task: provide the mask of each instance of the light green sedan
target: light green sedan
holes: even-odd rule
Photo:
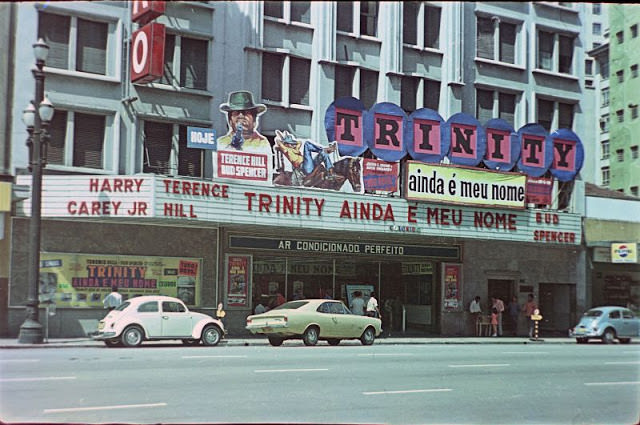
[[[359,339],[363,345],[371,345],[381,332],[381,319],[352,314],[342,301],[322,299],[306,299],[285,303],[265,313],[247,316],[246,327],[251,333],[266,335],[271,345],[279,346],[287,339],[302,339],[305,345],[311,346],[316,345],[319,340],[325,340],[331,345],[338,345],[342,339]]]

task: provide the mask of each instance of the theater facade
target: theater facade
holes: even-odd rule
[[[483,127],[471,117],[458,113],[446,121],[429,110],[418,110],[409,117],[388,104],[367,111],[351,98],[331,104],[325,120],[329,143],[323,146],[278,130],[270,152],[243,150],[241,143],[225,150],[199,129],[191,129],[194,143],[205,140],[216,167],[210,180],[148,174],[122,175],[46,175],[43,179],[40,302],[49,337],[74,337],[89,334],[103,315],[102,300],[116,284],[126,298],[148,294],[165,294],[181,298],[193,309],[213,315],[219,301],[225,304],[230,336],[246,335],[244,320],[259,303],[272,306],[279,292],[286,300],[301,296],[343,299],[347,304],[355,291],[377,292],[383,314],[383,328],[393,334],[458,336],[475,333],[468,314],[468,303],[478,295],[486,312],[492,296],[524,303],[528,294],[535,294],[544,318],[542,329],[565,333],[585,303],[585,255],[582,245],[582,216],[568,205],[557,206],[560,182],[571,181],[581,166],[582,147],[575,134],[560,131],[550,135],[533,125],[517,131],[506,127],[504,121]],[[11,222],[11,278],[8,317],[10,333],[16,334],[25,314],[26,282],[30,199],[17,203]],[[308,158],[314,167],[303,173],[295,158]],[[524,317],[517,328],[504,330],[526,335]],[[30,186],[30,176],[18,176],[16,184]]]

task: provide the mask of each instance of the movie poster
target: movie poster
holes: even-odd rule
[[[462,277],[462,268],[461,264],[455,264],[443,263],[443,296],[442,309],[446,312],[461,311],[463,306],[462,301],[461,285]]]
[[[245,308],[250,307],[250,296],[249,292],[250,282],[251,256],[227,255],[227,288],[226,303],[227,307],[236,307]]]
[[[39,297],[41,303],[55,303],[57,307],[96,307],[103,308],[103,300],[111,291],[112,286],[117,286],[124,300],[142,295],[165,295],[180,298],[188,305],[197,307],[200,303],[201,273],[201,259],[193,258],[167,257],[99,255],[45,252],[41,254]]]

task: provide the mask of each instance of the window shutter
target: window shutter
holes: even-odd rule
[[[173,65],[174,61],[175,41],[175,35],[171,34],[166,34],[165,37],[164,60],[163,75],[159,82],[162,84],[173,85],[174,83]]]
[[[516,31],[516,27],[514,24],[506,23],[500,23],[500,61],[513,64],[515,63],[515,53]]]
[[[424,101],[423,106],[430,109],[437,111],[439,109],[440,91],[440,82],[431,80],[425,80],[424,97]]]
[[[495,59],[494,52],[494,30],[492,21],[490,19],[478,17],[477,20],[477,56],[481,58],[490,59]]]
[[[538,68],[546,70],[552,70],[553,62],[553,50],[554,38],[553,34],[546,32],[540,31],[538,35],[538,56]]]
[[[105,116],[76,113],[74,115],[74,141],[73,166],[103,169],[103,148],[105,129]]]
[[[418,79],[413,77],[402,77],[401,84],[401,108],[408,114],[409,114],[416,110],[416,101],[417,93]]]
[[[351,33],[353,30],[353,2],[339,1],[337,3],[337,30]]]
[[[264,1],[264,15],[276,18],[283,18],[283,2],[279,1]]]
[[[262,99],[278,102],[282,102],[282,84],[283,62],[283,56],[267,53],[263,53],[262,60]]]
[[[538,119],[538,123],[544,127],[547,132],[550,132],[553,119],[553,102],[545,100],[539,99],[537,100],[538,112],[537,110]]]
[[[173,130],[173,126],[170,124],[146,121],[144,127],[144,134],[145,160],[143,172],[149,172],[157,174],[171,174],[170,165],[170,159]]]
[[[377,36],[377,26],[378,10],[378,6],[377,2],[373,1],[360,1],[360,32],[362,35]]]
[[[378,72],[360,69],[360,92],[359,98],[364,104],[367,109],[371,108],[375,104],[377,99],[378,77]]]
[[[512,94],[500,93],[499,98],[499,118],[503,119],[509,123],[513,126],[515,126],[515,102],[516,96]]]
[[[476,110],[477,119],[480,123],[484,124],[493,118],[493,106],[494,100],[492,91],[477,89]]]
[[[202,161],[203,149],[187,148],[187,126],[180,126],[179,129],[178,174],[182,176],[198,177],[202,177]]]
[[[207,90],[207,70],[208,48],[208,41],[187,38],[183,37],[181,40],[180,85],[182,87],[204,90]]]
[[[78,31],[76,57],[76,70],[79,71],[104,75],[106,74],[106,49],[108,33],[108,24],[85,20],[78,18]]]
[[[334,98],[337,99],[341,97],[349,97],[353,95],[353,85],[354,73],[352,68],[343,66],[335,66],[334,93]]]
[[[291,56],[290,61],[290,82],[289,86],[290,100],[291,104],[309,105],[309,77],[311,64],[309,60],[295,58]]]
[[[558,108],[559,106],[559,128],[572,129],[573,124],[574,112],[574,105],[570,104],[563,103],[559,103]]]
[[[434,48],[439,48],[440,23],[441,21],[441,9],[437,7],[425,6],[425,20],[424,41],[425,47]]]
[[[39,12],[38,19],[38,37],[43,38],[50,48],[46,62],[46,66],[55,68],[68,69],[69,41],[70,17],[51,14],[43,12]]]
[[[574,38],[566,36],[559,36],[559,72],[566,73],[571,73],[572,71],[573,54],[574,46]]]
[[[50,164],[64,165],[64,160],[65,158],[64,151],[66,135],[67,119],[67,112],[62,110],[56,110],[48,129],[50,137],[47,155],[47,162]]]
[[[419,7],[419,3],[413,1],[403,2],[403,43],[413,45],[417,45],[417,19]]]

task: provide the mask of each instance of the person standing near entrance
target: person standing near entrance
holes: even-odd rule
[[[472,329],[472,336],[478,333],[477,329],[478,325],[477,324],[481,317],[482,311],[480,303],[480,296],[476,296],[470,304],[469,311],[471,315]]]
[[[360,316],[364,315],[365,302],[363,298],[362,299],[362,295],[361,291],[355,291],[353,295],[354,295],[354,297],[351,302],[349,307],[350,307],[351,312],[356,315],[360,315]]]
[[[509,313],[511,325],[512,326],[513,336],[517,336],[518,320],[519,315],[521,310],[520,306],[518,302],[517,296],[513,296],[511,301],[507,306]]]
[[[492,308],[495,308],[497,313],[497,332],[498,336],[502,336],[503,334],[502,318],[505,308],[504,303],[501,299],[496,296],[492,297]]]
[[[122,304],[122,295],[118,291],[118,287],[114,285],[112,288],[112,292],[105,297],[103,301],[104,307],[111,311],[118,307]]]
[[[367,316],[380,318],[380,313],[377,300],[375,297],[375,292],[371,292],[370,297],[367,303],[366,310],[366,314]]]
[[[534,322],[531,318],[535,311],[538,307],[534,299],[534,295],[529,293],[527,302],[525,304],[523,309],[528,322],[529,336],[531,339],[533,336]]]

